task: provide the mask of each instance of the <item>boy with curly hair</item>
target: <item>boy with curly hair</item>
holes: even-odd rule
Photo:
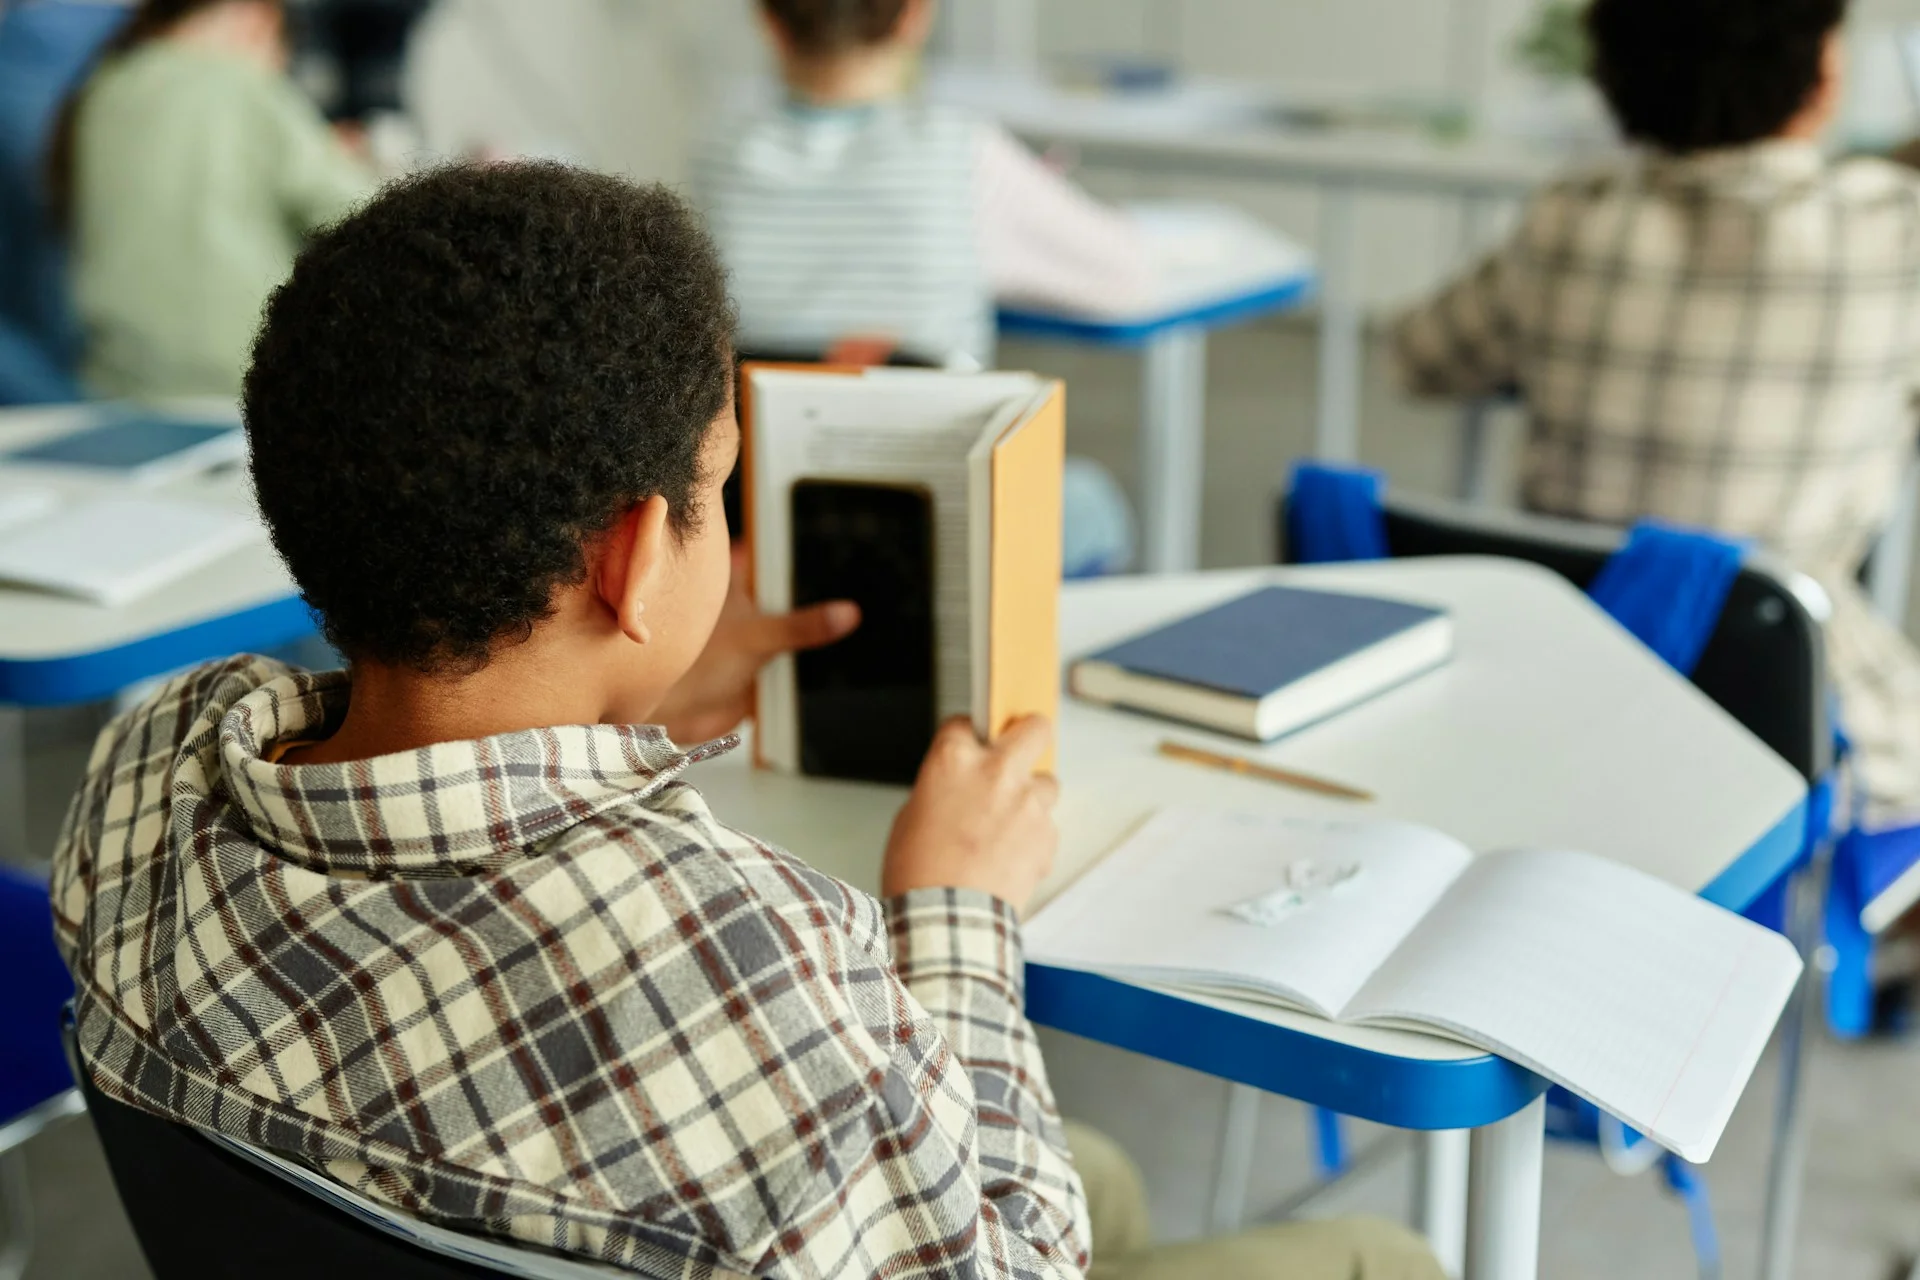
[[[943,727],[893,827],[878,900],[724,823],[682,774],[732,743],[677,744],[731,727],[760,655],[844,632],[850,618],[721,619],[731,571],[719,490],[735,459],[732,312],[712,246],[675,196],[556,164],[444,169],[397,185],[311,243],[269,305],[245,386],[254,488],[277,549],[352,669],[319,674],[245,656],[183,674],[104,731],[57,848],[56,932],[76,978],[79,1051],[95,1084],[112,1098],[300,1160],[404,1212],[655,1276],[1082,1276],[1154,1276],[1437,1277],[1424,1249],[1393,1228],[1330,1222],[1145,1250],[1137,1180],[1111,1144],[1062,1126],[1023,1004],[1019,912],[1048,868],[1055,844],[1052,780],[1033,775],[1051,730],[1028,720],[988,747],[961,721]]]

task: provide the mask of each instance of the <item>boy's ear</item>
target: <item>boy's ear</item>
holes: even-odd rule
[[[645,644],[651,639],[645,616],[648,595],[663,579],[663,572],[672,549],[668,501],[656,494],[631,507],[621,516],[604,540],[597,563],[592,572],[596,593],[612,614],[621,632],[634,643]]]
[[[1843,31],[1837,27],[1827,38],[1822,50],[1818,79],[1810,91],[1807,100],[1786,131],[1790,135],[1815,137],[1822,133],[1839,113],[1842,101],[1846,71],[1846,50]]]
[[[766,38],[773,47],[777,55],[784,59],[791,59],[796,53],[790,34],[787,29],[765,4],[756,3],[754,7],[757,20]]]
[[[906,0],[895,33],[896,40],[917,47],[926,44],[931,37],[936,13],[937,0]]]

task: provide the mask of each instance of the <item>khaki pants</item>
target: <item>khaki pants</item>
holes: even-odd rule
[[[1116,1143],[1086,1125],[1067,1123],[1069,1145],[1087,1193],[1092,1223],[1092,1280],[1442,1280],[1443,1273],[1422,1239],[1400,1226],[1383,1220],[1351,1219],[1287,1223],[1214,1238],[1157,1246],[1151,1245],[1145,1198],[1139,1171]]]

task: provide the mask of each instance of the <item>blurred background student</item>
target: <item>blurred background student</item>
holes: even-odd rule
[[[1517,383],[1530,415],[1522,498],[1533,510],[1618,525],[1648,516],[1758,539],[1819,580],[1835,603],[1827,649],[1875,827],[1920,822],[1920,650],[1873,610],[1855,575],[1889,518],[1915,442],[1914,397],[1920,389],[1920,175],[1873,157],[1829,161],[1820,143],[1842,100],[1844,0],[1595,0],[1587,12],[1594,76],[1635,156],[1555,183],[1534,198],[1513,240],[1399,323],[1396,348],[1405,382],[1422,394],[1483,395]]]
[[[246,354],[266,296],[285,276],[305,234],[339,217],[374,188],[374,173],[289,79],[285,13],[278,0],[144,0],[66,107],[53,145],[51,179],[55,207],[70,232],[75,294],[85,333],[84,379],[96,393],[141,398],[237,395]]]
[[[932,23],[933,0],[763,0],[760,9],[780,67],[784,97],[739,119],[726,119],[695,152],[694,185],[733,278],[744,350],[822,351],[848,336],[883,338],[916,357],[943,364],[957,355],[993,364],[995,300],[1033,301],[1071,309],[1121,308],[1140,301],[1150,280],[1146,245],[1125,217],[1089,198],[995,124],[920,99],[910,91]]]
[[[1148,245],[1124,215],[1093,200],[994,123],[922,100],[911,91],[933,20],[933,0],[763,0],[759,11],[778,62],[783,93],[773,104],[721,122],[695,150],[693,184],[726,263],[740,314],[740,349],[751,354],[817,358],[847,339],[871,339],[913,361],[990,367],[994,364],[996,302],[1021,300],[1067,310],[1120,310],[1144,301],[1153,276]],[[1088,576],[1129,567],[1135,538],[1130,508],[1110,474],[1088,460],[1073,458],[1067,469],[1065,562],[1069,576]]]

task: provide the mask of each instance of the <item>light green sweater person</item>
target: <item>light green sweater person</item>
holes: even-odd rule
[[[288,275],[304,236],[349,211],[375,187],[374,174],[346,149],[290,79],[269,66],[222,49],[156,39],[107,62],[91,79],[79,104],[74,137],[74,268],[77,303],[87,331],[86,381],[97,394],[148,399],[188,396],[236,397],[266,297]]]

